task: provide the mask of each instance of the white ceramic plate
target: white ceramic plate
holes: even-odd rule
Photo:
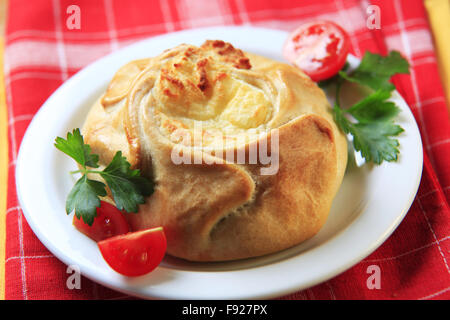
[[[68,173],[75,168],[75,162],[52,146],[56,136],[65,136],[68,131],[81,126],[92,103],[103,91],[117,69],[130,60],[157,55],[165,49],[184,43],[200,45],[205,39],[221,39],[230,42],[239,48],[282,61],[281,48],[288,33],[273,30],[247,27],[220,27],[184,31],[151,38],[140,42],[100,59],[84,69],[63,84],[44,104],[32,121],[22,142],[17,163],[16,176],[19,200],[28,223],[43,244],[57,257],[67,265],[77,265],[83,275],[103,285],[131,295],[147,298],[190,299],[254,299],[278,297],[325,281],[353,266],[375,250],[391,234],[401,221],[411,205],[419,185],[422,169],[422,145],[417,125],[407,105],[398,93],[394,92],[392,99],[402,110],[398,120],[406,132],[399,136],[401,154],[397,163],[384,163],[380,166],[358,166],[350,160],[343,184],[333,204],[331,212],[325,226],[315,237],[297,246],[275,254],[259,258],[223,263],[192,263],[169,257],[153,272],[145,276],[134,278],[123,277],[110,269],[103,259],[95,243],[77,231],[71,224],[72,217],[65,214],[65,199],[75,180]],[[350,62],[355,65],[356,59],[350,57]]]

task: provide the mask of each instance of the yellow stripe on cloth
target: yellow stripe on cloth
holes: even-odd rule
[[[6,205],[8,174],[8,149],[7,118],[7,110],[5,96],[5,92],[3,72],[4,24],[5,25],[7,2],[6,0],[0,0],[0,299],[4,301],[5,295],[5,248],[6,232],[5,228],[6,216]]]
[[[425,0],[425,5],[431,26],[438,57],[440,73],[446,95],[447,103],[447,107],[450,113],[450,35],[450,0]]]

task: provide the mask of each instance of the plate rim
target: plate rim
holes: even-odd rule
[[[102,61],[107,61],[118,55],[119,52],[124,52],[148,42],[156,42],[160,39],[169,36],[176,37],[192,33],[211,32],[229,32],[234,29],[243,32],[253,31],[258,32],[271,32],[286,36],[287,32],[279,30],[265,28],[244,26],[219,26],[184,30],[146,38],[105,56],[95,61],[79,71],[55,90],[48,98],[36,113],[29,125],[24,135],[18,152],[15,173],[17,195],[21,209],[31,229],[45,247],[61,261],[67,265],[73,264],[67,253],[62,252],[41,233],[39,227],[26,206],[22,187],[22,169],[24,161],[22,149],[26,147],[30,139],[30,134],[43,113],[47,105],[51,105],[52,99],[85,75],[89,74],[94,67]],[[415,134],[418,139],[418,154],[416,182],[409,193],[409,198],[405,203],[401,212],[386,231],[364,251],[343,263],[332,271],[328,271],[326,275],[311,277],[310,281],[305,281],[300,285],[296,283],[291,286],[259,293],[230,295],[226,294],[211,299],[263,299],[277,297],[307,288],[332,278],[355,265],[374,251],[387,239],[402,221],[412,204],[420,184],[423,167],[423,148],[419,130],[415,119],[405,101],[398,92],[394,91],[393,95],[404,103],[416,130]],[[120,287],[112,284],[101,277],[93,275],[90,270],[82,270],[81,275],[114,290],[142,298],[179,299],[191,299],[192,297],[188,294],[159,295],[154,292],[150,295],[146,294],[132,286],[127,285]],[[210,299],[210,296],[195,296],[194,299]],[[328,241],[336,240],[342,235],[336,235]],[[249,269],[267,268],[268,265]],[[313,250],[321,249],[325,242]],[[273,266],[280,264],[276,261]],[[230,272],[241,272],[239,270]]]

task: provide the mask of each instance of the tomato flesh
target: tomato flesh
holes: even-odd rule
[[[283,52],[284,57],[290,62],[299,68],[305,73],[314,81],[324,80],[333,76],[345,65],[346,60],[350,47],[348,34],[338,25],[332,22],[326,21],[310,23],[301,26],[291,33],[284,45]]]
[[[167,246],[166,238],[162,227],[158,227],[117,236],[98,242],[98,246],[103,257],[110,267],[117,272],[126,276],[139,276],[147,274],[156,268],[162,260],[165,254]]]
[[[113,205],[105,201],[101,201],[101,206],[97,210],[97,214],[92,225],[90,226],[84,222],[81,218],[79,220],[74,214],[73,221],[73,225],[81,232],[92,239],[97,242],[117,235],[124,234],[129,232],[129,225],[122,212]]]

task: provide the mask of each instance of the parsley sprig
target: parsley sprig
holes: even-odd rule
[[[82,218],[85,223],[91,226],[96,215],[96,208],[100,207],[100,197],[104,197],[107,195],[106,186],[109,188],[114,199],[116,206],[119,210],[136,213],[138,210],[138,205],[145,203],[145,198],[153,193],[154,186],[151,181],[141,176],[140,170],[136,169],[132,170],[130,164],[120,151],[117,152],[110,163],[102,170],[92,170],[100,167],[98,166],[99,156],[92,153],[89,145],[85,143],[78,127],[71,133],[69,132],[66,139],[59,137],[55,138],[55,147],[72,158],[80,165],[81,169],[73,172],[82,174],[81,178],[75,183],[66,200],[66,212],[69,214],[74,211],[77,218]],[[88,174],[98,174],[106,183],[88,178]]]
[[[399,152],[399,142],[395,137],[405,130],[393,122],[400,110],[394,103],[388,100],[395,87],[389,81],[392,76],[399,73],[409,73],[409,64],[397,51],[391,51],[388,56],[383,56],[366,52],[359,66],[353,72],[348,72],[345,68],[329,81],[320,84],[324,86],[332,82],[336,84],[336,92],[333,110],[335,121],[344,133],[353,135],[353,145],[356,151],[359,151],[366,161],[380,164],[384,161],[397,161]],[[371,93],[351,107],[343,109],[340,104],[340,93],[342,85],[346,80],[370,88]]]

